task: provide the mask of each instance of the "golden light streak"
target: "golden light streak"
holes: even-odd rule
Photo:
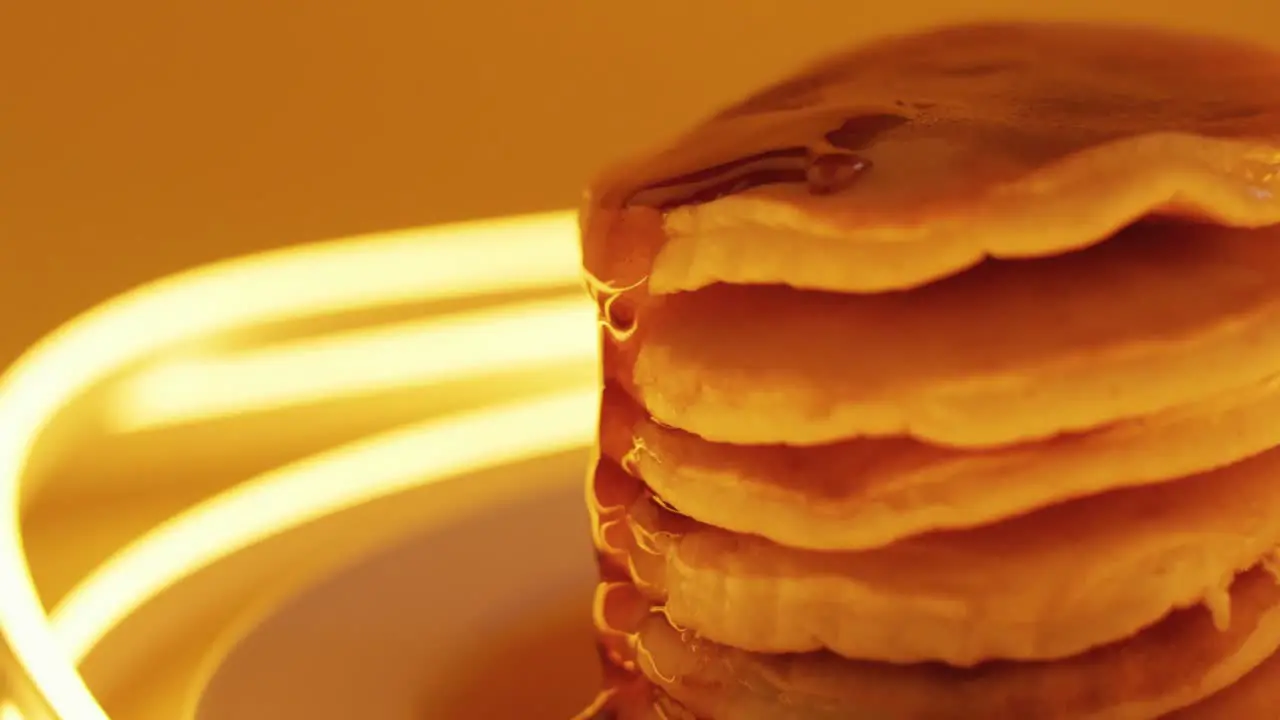
[[[175,567],[176,560],[153,559],[165,572],[149,572],[147,583],[127,569],[143,567],[128,554],[93,575],[106,600],[99,607],[92,592],[75,594],[59,617],[80,618],[56,633],[45,616],[26,565],[19,528],[21,506],[32,490],[21,482],[31,448],[50,419],[88,388],[123,367],[175,343],[250,325],[401,302],[454,298],[526,289],[571,287],[577,284],[576,223],[569,212],[390,234],[287,250],[222,263],[162,280],[113,300],[48,336],[0,378],[0,524],[8,530],[0,539],[0,634],[57,717],[63,720],[108,720],[65,653],[58,637],[84,641],[107,631],[100,623],[118,621],[121,606],[136,605],[160,576],[191,571]],[[139,583],[132,587],[100,583],[103,576]],[[202,557],[216,557],[212,539],[204,541]],[[507,418],[520,417],[521,407],[512,407]],[[260,515],[259,524],[281,520]],[[2,706],[11,715],[19,710],[11,704]],[[545,340],[549,343],[567,340],[564,335]],[[332,508],[339,498],[324,496]],[[341,454],[325,460],[341,462]],[[507,449],[519,457],[519,447]]]
[[[110,409],[112,427],[125,432],[364,394],[394,388],[447,382],[520,368],[529,369],[575,363],[595,363],[598,342],[584,330],[595,322],[596,310],[579,292],[567,298],[505,306],[410,323],[294,341],[261,349],[167,363],[145,370],[120,385]]]
[[[354,506],[458,475],[584,447],[591,440],[599,394],[592,375],[583,375],[582,388],[435,420],[377,436],[267,473],[168,520],[107,561],[72,590],[52,614],[52,624],[65,653],[78,661],[109,631],[149,599],[198,570],[271,537]]]

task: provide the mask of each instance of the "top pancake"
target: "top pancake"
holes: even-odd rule
[[[1018,258],[1052,255],[1089,246],[1146,214],[1189,216],[1231,226],[1256,227],[1280,222],[1280,55],[1227,41],[1139,28],[1009,23],[965,26],[884,40],[825,60],[721,113],[656,154],[614,167],[599,177],[588,193],[583,219],[585,265],[594,278],[619,288],[647,279],[649,291],[658,295],[717,283],[772,284],[844,292],[873,292],[912,287],[958,272],[987,256]]]

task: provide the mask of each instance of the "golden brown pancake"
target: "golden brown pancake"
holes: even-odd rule
[[[856,437],[909,435],[933,444],[972,448],[1025,442],[1167,410],[1263,380],[1280,370],[1280,226],[1244,232],[1209,225],[1141,225],[1089,249],[1054,258],[989,263],[914,291],[865,296],[804,292],[776,286],[716,286],[667,297],[640,310],[637,334],[612,344],[611,372],[656,420],[714,441],[738,444],[822,444]]]
[[[1238,681],[1204,700],[1186,708],[1164,715],[1162,720],[1270,720],[1280,706],[1280,652],[1273,655]],[[636,687],[613,703],[612,715],[587,717],[582,720],[712,720],[699,717],[668,694],[645,680],[646,687]]]
[[[857,552],[816,552],[783,547],[762,538],[728,532],[673,513],[610,461],[599,464],[595,478],[598,507],[630,495],[634,499],[620,517],[628,535],[611,525],[601,533],[609,556],[629,569],[631,580],[664,607],[674,622],[709,639],[746,650],[771,653],[828,650],[845,657],[899,663],[934,660],[965,667],[991,659],[1042,660],[1066,657],[1131,635],[1176,609],[1206,603],[1224,628],[1232,622],[1225,589],[1236,574],[1264,560],[1275,565],[1280,541],[1280,449],[1217,471],[1156,486],[1122,490],[1054,506],[998,524],[964,531],[921,536],[876,550]],[[600,514],[617,519],[616,507]]]
[[[1280,681],[1271,659],[1280,645],[1280,398],[1280,54],[1224,40],[1147,29],[991,22],[881,40],[813,65],[720,113],[665,148],[606,171],[586,195],[582,219],[584,264],[605,325],[601,439],[587,494],[602,577],[594,615],[605,664],[626,676],[613,709],[623,717],[650,720],[1143,720],[1273,716],[1267,683]]]
[[[601,417],[600,451],[635,474],[659,496],[701,522],[732,531],[760,535],[783,545],[818,550],[857,550],[874,548],[929,531],[975,527],[1067,500],[1108,490],[1156,483],[1217,468],[1280,445],[1280,382],[1273,379],[1208,400],[1153,415],[1042,441],[982,451],[957,451],[906,438],[865,438],[812,447],[731,445],[709,442],[687,432],[657,424],[618,388],[606,388]]]
[[[1280,653],[1276,653],[1238,682],[1191,706],[1165,715],[1160,720],[1268,720],[1274,717],[1280,705]],[[606,717],[588,718],[583,720],[712,720],[699,717],[664,691],[649,683],[647,688],[630,693],[615,704],[614,713]],[[846,718],[858,718],[856,714]]]
[[[642,673],[691,712],[712,720],[846,720],[857,717],[889,720],[1151,720],[1189,706],[1224,689],[1260,665],[1280,647],[1280,587],[1270,573],[1256,569],[1241,575],[1231,587],[1234,619],[1229,631],[1217,631],[1208,613],[1199,608],[1182,611],[1128,639],[1077,656],[1050,662],[995,662],[971,669],[957,669],[934,663],[902,666],[848,660],[827,654],[770,655],[751,653],[711,642],[674,627],[659,611],[639,612],[636,588],[623,584],[602,584],[597,598],[597,622],[604,635],[621,644],[623,637]]]
[[[1204,700],[1186,708],[1165,715],[1160,720],[1270,720],[1280,706],[1280,653],[1276,653],[1242,679]],[[712,720],[699,717],[664,691],[649,683],[642,691],[635,691],[622,698],[614,707],[614,714],[604,717],[585,718],[584,720]]]
[[[1235,683],[1193,706],[1167,715],[1163,720],[1267,720],[1276,716],[1280,708],[1280,653],[1276,653]]]
[[[1231,41],[1136,28],[1007,23],[975,25],[883,40],[811,66],[707,121],[669,146],[604,172],[589,191],[583,217],[585,264],[597,279],[621,287],[644,279],[654,294],[695,289],[715,282],[773,284],[845,292],[869,292],[912,287],[956,272],[988,256],[1011,258],[1049,256],[1093,244],[1146,214],[1192,217],[1232,226],[1255,227],[1280,222],[1280,55]]]

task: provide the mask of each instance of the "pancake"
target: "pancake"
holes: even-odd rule
[[[937,664],[899,666],[853,661],[824,654],[768,655],[745,652],[699,638],[693,632],[677,630],[660,612],[637,613],[636,588],[623,584],[601,585],[597,601],[597,623],[610,638],[629,638],[635,664],[649,680],[699,717],[717,720],[847,720],[858,717],[885,720],[1150,720],[1189,706],[1224,689],[1260,665],[1280,647],[1280,587],[1269,573],[1255,568],[1239,577],[1231,588],[1234,620],[1229,631],[1218,631],[1207,613],[1200,609],[1182,611],[1129,639],[1060,661],[1037,663],[993,662],[974,669],[956,669]]]
[[[1280,653],[1276,653],[1231,686],[1190,707],[1167,715],[1163,720],[1265,720],[1275,717],[1280,706]]]
[[[613,696],[610,717],[651,720],[1137,720],[1272,716],[1273,658],[1280,649],[1280,442],[1280,242],[1280,54],[1226,40],[1132,27],[989,22],[890,38],[828,58],[726,109],[666,147],[606,170],[586,193],[581,220],[584,267],[604,328],[600,441],[587,489],[600,574],[593,620]]]
[[[732,533],[694,521],[666,507],[614,464],[602,461],[594,475],[598,507],[629,495],[634,500],[601,535],[613,563],[629,568],[630,578],[677,623],[711,640],[746,650],[771,653],[829,650],[844,657],[898,663],[938,660],[962,668],[992,659],[1042,660],[1066,657],[1130,636],[1176,609],[1205,603],[1223,628],[1233,621],[1225,590],[1233,576],[1261,561],[1280,569],[1280,449],[1220,470],[1160,485],[1118,491],[1058,505],[1001,523],[965,531],[923,536],[875,550],[859,552],[815,552],[783,547],[762,538]],[[617,507],[602,514],[617,518]]]
[[[1280,652],[1273,655],[1260,666],[1247,674],[1244,678],[1195,705],[1164,715],[1160,720],[1265,720],[1273,717],[1280,704]],[[712,720],[699,717],[668,694],[650,683],[646,683],[647,687],[638,688],[618,699],[610,713],[589,716],[581,720]],[[769,720],[794,717],[791,714],[770,716]],[[859,718],[856,714],[845,718]],[[886,717],[877,720],[892,720]]]
[[[1093,430],[1032,443],[982,451],[960,451],[934,446],[909,438],[865,438],[812,447],[730,445],[715,443],[653,421],[618,388],[605,388],[600,431],[601,451],[642,479],[659,496],[696,520],[728,530],[759,535],[786,546],[818,550],[867,550],[930,531],[975,527],[1060,502],[1108,490],[1156,483],[1217,468],[1280,445],[1280,381],[1272,380],[1148,417],[1122,421]]]
[[[606,170],[589,188],[583,214],[585,265],[594,278],[618,287],[643,281],[655,295],[695,289],[715,283],[772,284],[841,292],[875,292],[912,287],[961,271],[986,257],[1019,258],[1053,255],[1088,246],[1145,215],[1192,217],[1230,226],[1257,227],[1280,221],[1280,55],[1230,41],[1148,29],[1062,24],[1003,23],[965,26],[883,40],[813,65],[710,119],[664,148]]]
[[[1192,706],[1164,715],[1161,720],[1265,720],[1274,716],[1280,704],[1280,652],[1273,655],[1239,681]],[[591,716],[583,720],[712,720],[699,717],[664,691],[646,682],[647,687],[635,688],[625,696],[619,697],[612,714]],[[771,716],[769,720],[793,717],[785,715]]]
[[[608,342],[606,369],[658,421],[714,441],[737,444],[823,444],[851,438],[907,435],[941,446],[979,448],[1026,442],[1167,410],[1263,380],[1280,370],[1280,226],[1247,232],[1205,225],[1143,224],[1086,250],[1048,259],[989,263],[914,291],[865,296],[804,292],[776,286],[715,286],[640,306],[633,336]]]

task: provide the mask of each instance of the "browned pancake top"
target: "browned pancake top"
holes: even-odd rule
[[[734,230],[840,237],[846,244],[921,241],[941,245],[961,241],[932,263],[914,258],[867,256],[869,265],[894,264],[876,277],[828,277],[832,270],[787,268],[751,248],[681,249],[673,262],[714,267],[657,268],[653,281],[659,292],[697,287],[719,279],[735,282],[780,281],[826,289],[878,290],[912,285],[962,269],[987,253],[1003,256],[1039,256],[1096,242],[1120,225],[1148,212],[1213,218],[1227,224],[1252,226],[1280,221],[1280,150],[1280,55],[1235,42],[1135,27],[1007,23],[963,26],[882,40],[824,60],[720,113],[657,154],[607,170],[593,186],[585,220],[587,267],[603,280],[617,280],[617,256],[637,249],[605,247],[611,243],[637,244],[634,238],[609,238],[621,208],[656,208],[669,213],[665,230],[671,237]],[[1077,232],[1036,238],[1014,237],[1025,212],[1047,223],[1078,223]],[[725,197],[754,201],[705,209],[696,217],[687,211]],[[1153,196],[1130,197],[1133,187],[1158,188]],[[826,247],[829,262],[850,261]],[[948,238],[948,230],[976,236],[964,240]]]

